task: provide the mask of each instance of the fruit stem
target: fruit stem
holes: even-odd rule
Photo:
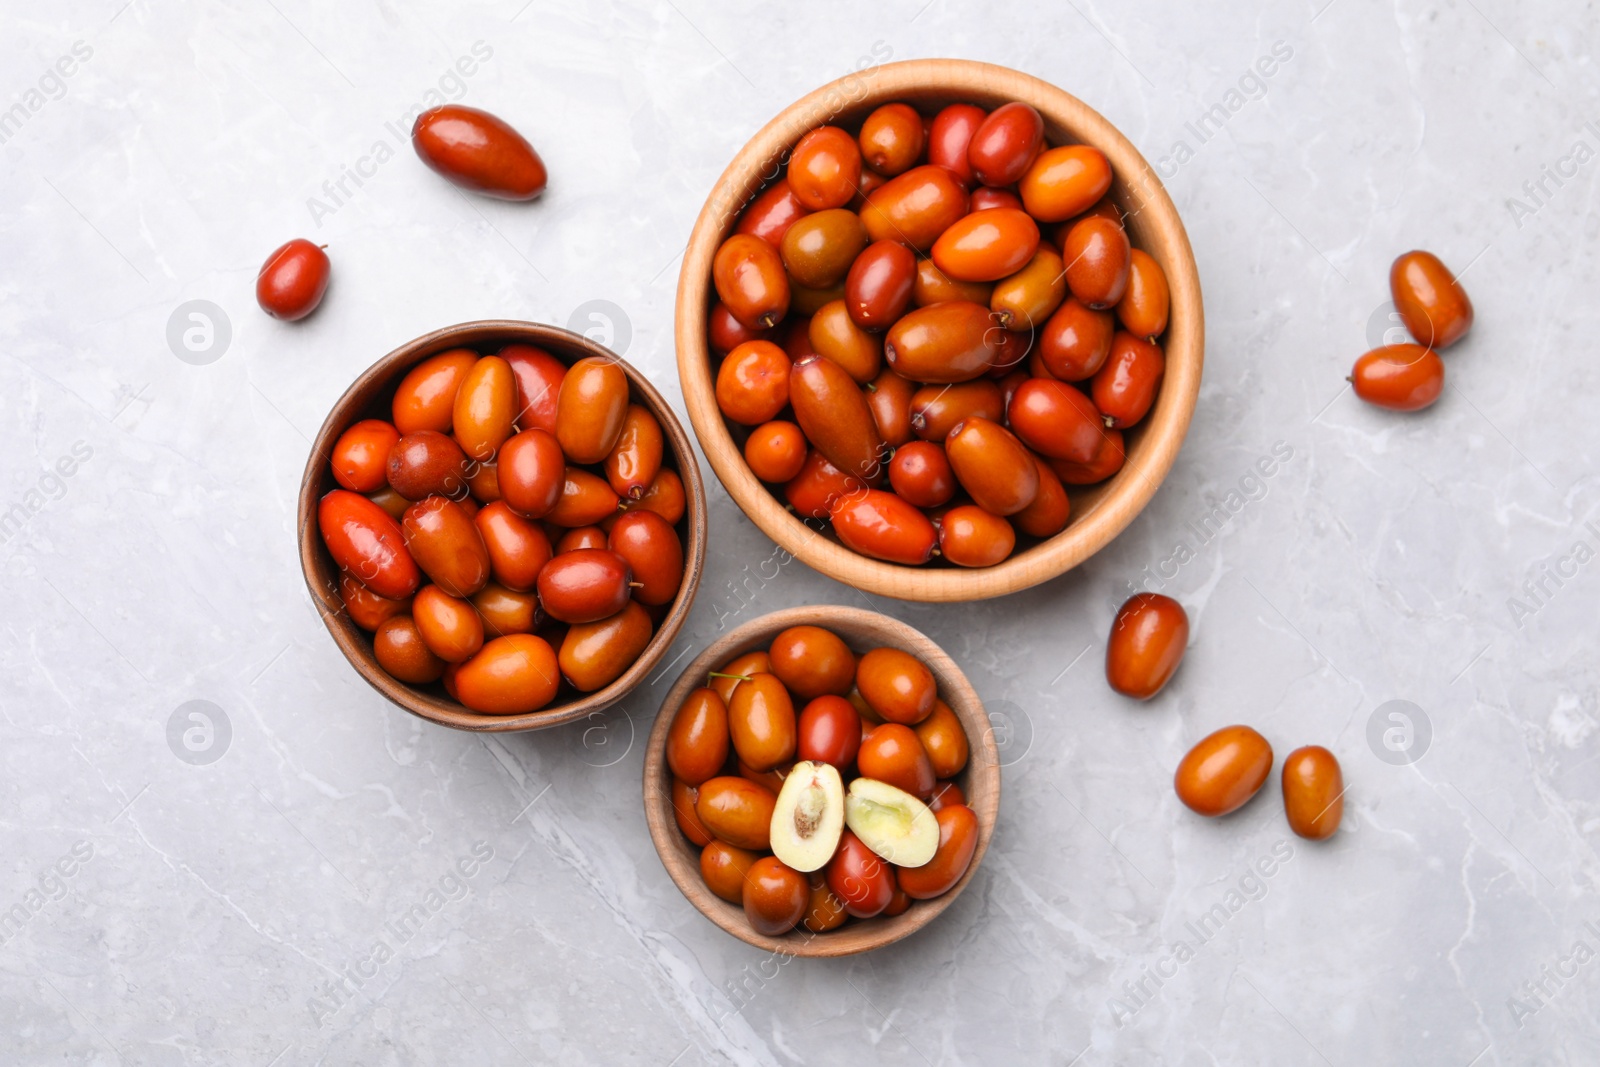
[[[751,676],[733,674],[716,671],[710,671],[707,678],[729,678],[741,681],[752,681]]]
[[[629,588],[644,588],[644,583],[637,581],[632,581],[628,583]]]

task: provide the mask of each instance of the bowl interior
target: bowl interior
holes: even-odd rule
[[[712,466],[741,507],[774,540],[818,570],[871,591],[908,599],[944,601],[975,599],[1017,591],[1066,571],[1105,545],[1142,510],[1170,468],[1186,431],[1198,392],[1203,354],[1203,320],[1197,271],[1181,221],[1157,176],[1134,146],[1104,118],[1075,97],[1040,80],[1007,68],[957,60],[919,60],[885,65],[823,86],[781,112],[745,146],[724,172],[697,221],[680,277],[677,311],[679,369],[691,421]],[[712,356],[706,337],[707,313],[715,300],[709,265],[717,247],[733,230],[744,207],[781,174],[789,150],[800,137],[818,125],[833,124],[855,132],[868,114],[881,104],[902,100],[929,116],[950,103],[967,102],[990,108],[1016,99],[1030,103],[1042,114],[1049,144],[1088,143],[1106,152],[1116,174],[1109,195],[1123,210],[1132,242],[1156,259],[1167,274],[1171,296],[1168,331],[1162,338],[1168,369],[1153,410],[1125,435],[1127,462],[1113,478],[1094,486],[1068,487],[1073,509],[1069,526],[1057,536],[1037,542],[1019,535],[1019,550],[1004,562],[988,568],[912,567],[869,559],[843,546],[823,523],[809,524],[794,516],[750,471],[714,399]]]
[[[644,774],[644,799],[647,822],[655,846],[671,878],[696,907],[723,930],[758,948],[788,955],[830,957],[855,954],[895,942],[920,929],[948,908],[973,878],[986,852],[999,813],[1000,761],[991,726],[978,695],[954,661],[928,637],[896,619],[863,609],[806,606],[782,610],[746,623],[718,639],[685,668],[666,697],[648,741]],[[912,653],[928,666],[937,680],[940,695],[960,719],[971,749],[967,767],[955,778],[979,820],[979,840],[967,873],[950,891],[933,900],[919,901],[898,917],[851,921],[830,933],[811,933],[802,927],[776,938],[755,932],[740,907],[716,897],[705,885],[698,868],[701,848],[692,844],[677,827],[671,800],[671,772],[665,760],[666,739],[674,713],[691,691],[705,683],[707,672],[734,656],[769,645],[778,632],[795,625],[816,625],[835,631],[858,655],[874,647],[891,646]]]
[[[704,489],[689,439],[669,406],[641,372],[589,338],[553,326],[510,320],[488,320],[448,327],[408,342],[370,366],[334,405],[312,446],[300,492],[298,522],[302,568],[314,602],[336,643],[364,679],[385,696],[418,716],[455,728],[491,732],[521,731],[556,726],[583,717],[620,700],[649,672],[676,637],[688,615],[703,570],[705,533]],[[397,681],[380,667],[372,651],[372,636],[350,620],[338,591],[339,571],[321,538],[315,519],[317,501],[336,485],[327,461],[339,436],[352,424],[364,418],[389,419],[394,391],[406,373],[424,359],[453,348],[469,348],[488,355],[510,342],[537,345],[569,365],[590,355],[612,360],[628,375],[635,400],[648,408],[660,423],[667,443],[662,462],[677,471],[685,489],[686,513],[676,528],[684,545],[685,573],[679,592],[640,658],[612,683],[594,693],[577,693],[565,684],[553,704],[529,714],[500,716],[475,713],[450,697],[440,682],[420,687]]]

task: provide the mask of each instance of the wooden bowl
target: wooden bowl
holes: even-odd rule
[[[482,320],[443,328],[408,342],[377,361],[357,379],[333,407],[314,442],[303,477],[298,506],[299,551],[305,580],[331,635],[359,674],[382,695],[420,718],[458,729],[488,732],[517,732],[551,727],[573,721],[617,702],[649,674],[675,639],[689,613],[702,574],[706,534],[706,507],[703,484],[689,439],[668,404],[640,371],[586,337],[553,326],[512,320]],[[686,512],[676,529],[684,543],[685,571],[679,593],[639,659],[617,679],[600,690],[526,714],[499,716],[474,712],[452,699],[439,683],[421,687],[400,682],[384,671],[375,658],[370,634],[356,626],[345,611],[338,589],[339,571],[322,540],[316,521],[317,503],[335,484],[327,460],[344,429],[364,418],[389,419],[394,390],[407,372],[425,358],[452,348],[465,347],[488,354],[506,344],[519,342],[539,346],[569,365],[585,357],[601,357],[615,362],[628,376],[634,398],[648,408],[660,424],[668,446],[663,465],[675,468],[684,484]]]
[[[885,65],[826,84],[783,110],[751,139],[726,168],[696,221],[683,261],[676,301],[676,343],[680,377],[690,419],[711,466],[740,507],[777,544],[815,569],[851,586],[900,599],[927,601],[975,600],[1016,592],[1066,572],[1111,542],[1149,502],[1173,463],[1188,428],[1200,386],[1204,340],[1203,314],[1197,269],[1183,225],[1161,182],[1137,149],[1110,122],[1077,98],[1032,76],[1000,66],[961,60],[914,60]],[[716,404],[706,316],[716,295],[710,279],[713,254],[733,229],[743,208],[780,169],[790,148],[809,130],[828,123],[854,129],[876,106],[904,100],[929,115],[949,103],[967,102],[990,108],[1009,101],[1029,102],[1043,116],[1049,143],[1081,142],[1096,146],[1108,156],[1116,174],[1110,195],[1124,209],[1132,242],[1155,258],[1165,270],[1171,291],[1169,326],[1164,338],[1166,376],[1153,410],[1126,435],[1127,460],[1121,471],[1109,481],[1071,492],[1073,517],[1067,529],[988,568],[910,567],[864,557],[798,519],[751,473]]]
[[[643,781],[645,813],[651,838],[669,875],[695,907],[725,931],[755,947],[791,956],[836,957],[864,952],[898,941],[927,925],[948,908],[971,881],[986,852],[997,821],[1000,795],[1000,761],[991,726],[979,697],[957,664],[934,642],[916,629],[888,616],[861,609],[832,606],[801,606],[778,611],[748,622],[716,640],[683,670],[661,706],[647,745]],[[693,690],[705,684],[707,672],[743,652],[766,648],[779,632],[796,625],[816,625],[837,633],[858,655],[876,647],[891,646],[911,653],[931,669],[941,696],[961,721],[970,745],[969,765],[955,778],[979,821],[978,842],[968,871],[948,892],[932,900],[918,901],[898,917],[853,920],[833,931],[812,934],[801,926],[779,938],[758,934],[750,925],[741,907],[719,898],[704,884],[699,867],[701,848],[692,844],[677,827],[671,800],[672,775],[665,758],[666,740],[675,711]]]

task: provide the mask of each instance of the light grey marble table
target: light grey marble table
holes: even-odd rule
[[[1600,1060],[1600,782],[1595,605],[1600,589],[1600,377],[1594,353],[1600,85],[1592,12],[1501,0],[997,5],[937,0],[771,5],[243,1],[6,3],[0,54],[0,545],[5,595],[0,743],[0,1062],[26,1064],[959,1064],[1591,1064]],[[483,739],[428,726],[382,701],[347,667],[308,601],[295,555],[294,502],[310,436],[353,375],[400,342],[447,323],[492,316],[574,324],[612,342],[677,400],[671,329],[678,257],[703,197],[737,147],[778,109],[815,85],[886,60],[972,57],[1026,69],[1083,97],[1120,125],[1161,171],[1187,223],[1205,285],[1209,355],[1197,419],[1175,468],[1150,506],[1115,544],[1075,572],[1023,595],[954,609],[875,600],[794,565],[763,569],[772,547],[711,478],[712,552],[683,648],[698,648],[731,622],[796,603],[870,604],[919,626],[956,656],[1005,728],[1004,800],[992,852],[958,905],[916,938],[863,958],[826,962],[771,959],[698,916],[663,873],[640,812],[642,744],[670,678],[657,678],[602,720],[544,734]],[[1362,406],[1342,384],[1351,362],[1386,330],[1389,261],[1424,246],[1463,274],[1479,313],[1435,409],[1408,418]],[[1169,776],[1188,745],[1218,726],[1244,721],[1287,750],[1319,742],[1340,755],[1349,787],[1343,829],[1322,845],[1289,834],[1274,786],[1236,816],[1204,822],[1177,803]],[[418,164],[405,141],[409,113],[437,93],[496,111],[531,136],[553,177],[533,206],[464,198]],[[1110,613],[1133,581],[1177,595],[1192,614],[1193,642],[1174,685],[1147,706],[1114,697],[1100,671]],[[252,281],[267,251],[294,235],[329,244],[336,280],[315,318],[284,326],[254,307]],[[174,343],[207,307],[214,334]]]

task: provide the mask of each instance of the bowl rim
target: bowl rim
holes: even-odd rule
[[[923,928],[950,907],[974,878],[989,847],[998,820],[1001,784],[1001,765],[993,728],[980,697],[957,663],[936,642],[905,622],[875,611],[834,605],[804,605],[778,610],[746,622],[711,642],[682,670],[663,701],[646,744],[642,783],[646,823],[655,849],[670,878],[697,911],[726,932],[754,947],[787,956],[834,958],[869,951],[897,942]],[[884,645],[904,649],[921,659],[936,676],[941,697],[961,719],[968,738],[970,755],[964,771],[966,801],[979,818],[978,841],[966,873],[949,891],[931,900],[918,901],[903,915],[850,925],[841,930],[813,934],[800,926],[779,938],[760,934],[750,927],[740,908],[712,894],[699,875],[699,849],[680,832],[671,805],[671,772],[665,760],[666,739],[675,712],[705,673],[732,656],[767,644],[780,631],[796,625],[817,625],[839,634],[857,653]],[[845,631],[874,634],[865,638]]]
[[[620,356],[587,337],[559,327],[521,320],[483,319],[448,325],[399,345],[363,371],[330,408],[308,454],[298,499],[297,534],[302,573],[314,605],[339,649],[359,675],[384,697],[420,718],[456,729],[480,732],[520,732],[558,726],[594,714],[625,698],[660,661],[686,623],[703,575],[707,514],[703,480],[691,441],[671,407],[643,373]],[[638,659],[609,685],[568,702],[519,715],[484,715],[395,679],[379,668],[372,654],[369,635],[350,620],[337,590],[338,571],[322,542],[315,520],[316,508],[328,481],[326,462],[340,434],[361,417],[374,398],[422,360],[455,347],[478,349],[490,343],[527,343],[544,348],[568,365],[586,356],[607,359],[623,369],[635,394],[659,421],[685,489],[687,534],[684,577],[677,598]]]
[[[1198,270],[1181,218],[1158,176],[1131,141],[1110,122],[1078,98],[1037,77],[1003,66],[958,59],[918,59],[891,63],[834,80],[785,107],[746,143],[719,177],[696,220],[682,261],[676,298],[675,336],[680,383],[690,421],[712,469],[744,514],[779,545],[817,571],[867,591],[906,600],[941,602],[983,599],[1019,591],[1067,572],[1108,544],[1144,509],[1172,467],[1186,434],[1198,396],[1204,359],[1204,320]],[[991,567],[921,569],[872,559],[843,546],[797,518],[749,470],[716,405],[706,330],[712,257],[744,206],[778,170],[789,148],[803,133],[834,118],[895,100],[990,103],[1022,99],[1040,110],[1052,141],[1091,143],[1106,153],[1116,174],[1111,194],[1120,204],[1136,206],[1126,221],[1137,246],[1158,260],[1166,272],[1171,296],[1169,324],[1163,343],[1167,371],[1155,405],[1143,421],[1121,472],[1089,493],[1088,510],[1061,532]]]

